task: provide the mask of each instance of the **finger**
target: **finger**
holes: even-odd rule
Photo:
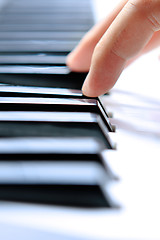
[[[127,60],[131,58],[141,50],[147,43],[151,38],[154,32],[160,29],[160,0],[130,0],[124,7],[103,36],[95,48],[93,55],[91,67],[90,71],[84,83],[82,90],[85,95],[94,97],[103,94],[111,89],[115,83],[122,71],[125,65]]]
[[[70,69],[71,69],[74,71],[82,71],[84,72],[89,70],[93,51],[97,43],[103,35],[113,21],[117,15],[121,10],[124,6],[126,4],[127,0],[123,0],[113,11],[109,16],[102,21],[100,22],[91,29],[84,37],[79,44],[68,56],[66,62]]]
[[[160,47],[160,31],[158,31],[154,33],[151,39],[148,43],[142,50],[142,51],[139,52],[139,54],[129,60],[125,66],[126,67],[130,65],[132,63],[138,58],[142,55],[149,52],[150,51],[158,47],[159,45]]]

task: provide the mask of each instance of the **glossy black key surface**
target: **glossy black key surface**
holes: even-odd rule
[[[9,98],[5,97],[1,97],[0,100],[0,111],[13,111],[11,110],[18,111],[33,111],[38,112],[36,111],[57,112],[74,112],[72,113],[78,112],[82,112],[82,114],[85,112],[98,114],[102,119],[108,130],[108,131],[112,131],[112,127],[109,122],[107,114],[105,111],[99,98],[95,99],[90,99],[83,96],[80,99],[76,98],[44,98],[28,98],[30,97],[25,98],[11,97]],[[81,119],[83,120],[82,115],[80,115]]]
[[[17,120],[11,121],[12,120],[7,121],[7,119],[3,118],[5,119],[0,121],[0,137],[3,138],[12,137],[10,138],[19,137],[60,137],[58,138],[67,137],[92,137],[101,141],[105,143],[106,149],[112,149],[112,145],[110,142],[109,137],[107,134],[106,130],[99,125],[99,122],[73,122],[73,120],[72,121],[68,122],[57,121],[53,122],[50,120],[43,121],[45,120],[38,121],[34,120],[33,121],[29,120],[30,121],[25,120],[21,121],[15,121]]]
[[[0,83],[11,84],[11,85],[30,86],[44,87],[59,88],[77,89],[81,89],[81,88],[86,76],[86,73],[81,73],[71,72],[65,67],[39,67],[41,66],[35,67],[25,67],[27,66],[21,67],[17,66],[12,68],[11,66],[6,68],[6,66],[2,67],[0,67]],[[18,72],[20,73],[15,73]]]
[[[86,207],[113,207],[114,205],[105,188],[105,185],[109,183],[111,179],[110,179],[105,171],[101,165],[92,161],[88,162],[80,161],[75,163],[67,161],[65,162],[51,162],[43,161],[39,162],[29,161],[10,162],[4,161],[6,162],[0,161],[0,199],[14,201],[19,201],[41,203],[64,205],[68,205]]]

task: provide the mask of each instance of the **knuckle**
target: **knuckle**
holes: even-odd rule
[[[160,28],[160,17],[159,17],[155,14],[152,13],[148,15],[147,19],[150,25],[152,30],[154,31],[158,31]]]
[[[132,7],[134,7],[139,14],[140,15],[147,20],[150,28],[154,31],[156,31],[160,29],[160,0],[130,0],[129,2]]]

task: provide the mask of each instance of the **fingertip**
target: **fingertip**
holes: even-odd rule
[[[66,64],[69,68],[70,69],[73,71],[78,71],[78,67],[75,59],[74,54],[72,51],[69,55],[68,53],[68,56],[66,58]]]
[[[66,60],[66,64],[69,68],[70,69],[72,70],[70,71],[79,72],[88,72],[89,69],[87,63],[86,65],[86,61],[85,63],[82,58],[76,54],[73,53],[75,52],[71,52],[67,57]]]
[[[104,94],[106,93],[102,91],[98,91],[92,88],[86,87],[88,86],[83,86],[82,89],[83,96],[84,94],[85,96],[95,98]]]
[[[89,74],[90,74],[89,72],[84,82],[82,87],[82,91],[83,95],[87,96],[88,97],[92,97],[93,93],[92,95],[92,87],[88,86],[91,84],[89,84],[90,80]]]
[[[95,81],[95,79],[90,76],[90,71],[86,78],[84,82],[82,87],[82,91],[83,95],[87,96],[88,97],[97,97],[103,94],[104,92],[103,93],[104,88],[103,90],[100,88],[96,86],[98,85],[93,83],[95,82],[96,84],[98,81],[98,79]]]
[[[82,91],[83,95],[84,95],[88,97],[97,97],[94,93],[93,95],[92,89],[88,87],[88,86],[85,82],[82,87]]]

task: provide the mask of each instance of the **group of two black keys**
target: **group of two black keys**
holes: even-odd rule
[[[70,0],[42,1],[29,1],[16,0],[3,8],[0,18],[0,140],[0,200],[29,202],[82,207],[106,207],[110,208],[116,206],[109,192],[109,185],[115,178],[103,155],[103,151],[114,149],[108,133],[113,131],[107,114],[99,98],[84,97],[80,89],[87,73],[79,73],[71,72],[65,64],[66,55],[71,51],[77,42],[92,23],[92,15],[89,8],[89,1],[84,0],[79,3]]]

